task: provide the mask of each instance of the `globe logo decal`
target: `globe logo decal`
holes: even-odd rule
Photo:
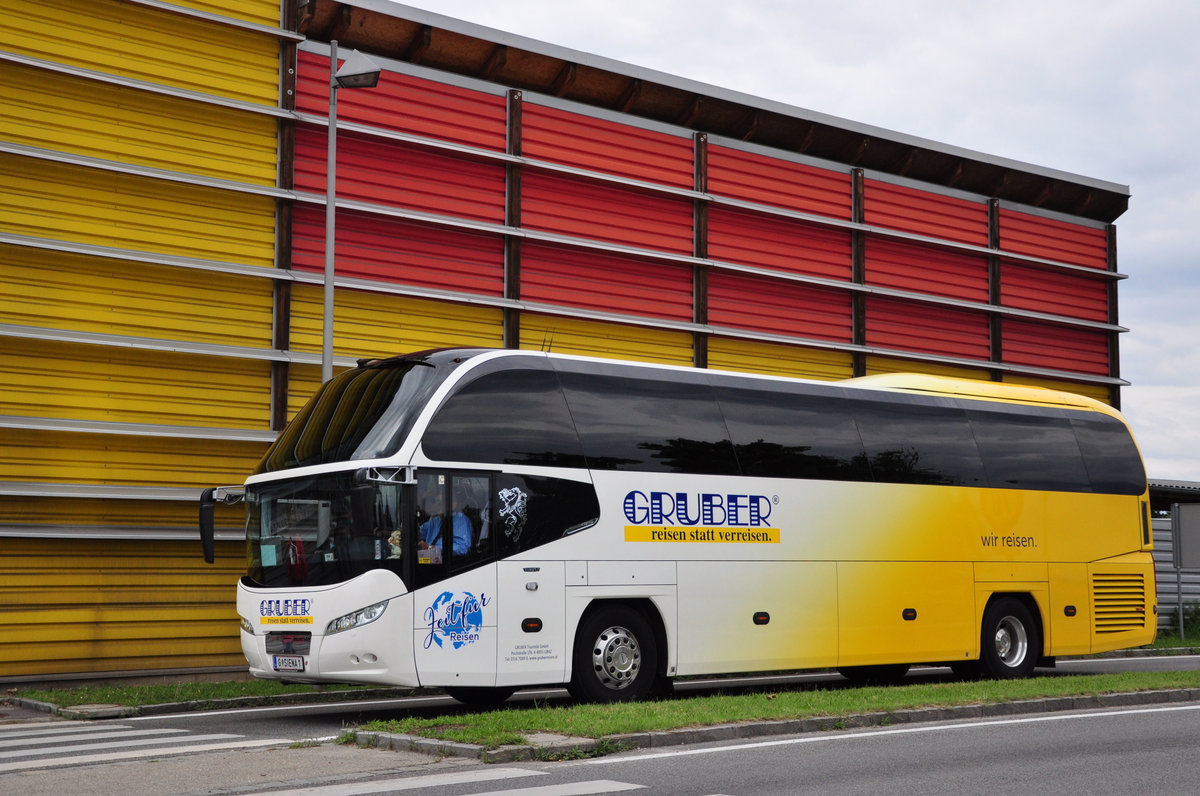
[[[477,596],[469,592],[456,593],[447,591],[441,593],[424,612],[424,621],[429,630],[423,645],[427,649],[436,644],[440,648],[458,649],[479,640],[483,622],[483,608],[490,604],[491,599],[482,593]]]

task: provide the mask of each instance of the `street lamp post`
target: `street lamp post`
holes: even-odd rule
[[[327,182],[325,231],[325,244],[322,367],[322,384],[332,378],[334,293],[334,270],[336,187],[337,89],[342,88],[368,88],[376,86],[379,80],[381,69],[368,58],[355,50],[339,70],[337,41],[330,41],[330,87],[328,119]]]

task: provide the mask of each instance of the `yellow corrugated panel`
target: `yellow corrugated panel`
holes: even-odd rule
[[[0,337],[0,380],[6,387],[0,394],[0,414],[67,419],[268,430],[269,426],[270,364],[263,361],[4,337]]]
[[[953,366],[916,360],[900,360],[875,356],[868,356],[866,362],[866,375],[872,375],[888,373],[917,373],[957,378],[989,381],[990,376],[987,370]]]
[[[502,347],[502,310],[495,308],[418,299],[388,294],[340,289],[335,294],[334,322],[334,354],[356,358],[393,356],[397,354],[447,346]],[[321,286],[296,285],[292,292],[291,325],[291,344],[295,350],[317,352],[321,350],[323,329],[322,322],[323,296]]]
[[[715,337],[708,341],[708,364],[710,368],[802,378],[824,380],[838,380],[852,377],[852,356],[848,353],[774,343]]]
[[[0,481],[49,483],[116,484],[201,488],[220,484],[241,483],[262,457],[267,444],[254,442],[133,436],[0,428]]]
[[[274,265],[275,207],[272,198],[180,184],[9,155],[0,156],[0,229],[22,235],[263,266]]]
[[[689,333],[570,318],[524,314],[521,321],[521,349],[546,350],[560,353],[689,366],[693,363],[692,335]]]
[[[135,500],[30,496],[5,496],[0,499],[0,525],[101,526],[108,528],[197,528],[197,501]],[[214,506],[216,525],[221,528],[235,529],[244,527],[246,511],[243,505],[231,506],[218,504]]]
[[[0,676],[242,665],[235,607],[235,582],[244,571],[244,544],[218,542],[216,564],[207,566],[200,557],[198,543],[180,541],[16,539],[0,538],[0,620],[7,631],[0,647]]]
[[[288,416],[289,420],[299,412],[321,385],[321,371],[320,366],[312,365],[293,365],[289,366]],[[341,372],[342,368],[334,368],[334,375]]]
[[[279,41],[271,36],[116,0],[12,0],[5,6],[4,49],[45,60],[100,72],[268,106],[278,105]]]
[[[279,27],[281,12],[279,0],[174,0],[175,4],[222,16],[274,27]]]
[[[0,63],[0,85],[6,85],[6,113],[0,115],[0,140],[103,159],[268,186],[276,185],[277,125],[275,118],[247,111],[224,108],[45,71],[13,63]]]
[[[1007,374],[1002,378],[1005,383],[1042,387],[1085,396],[1106,404],[1111,404],[1111,398],[1109,388],[1101,385],[1078,383],[1060,380],[1024,376],[1012,374]]]
[[[120,335],[263,348],[271,348],[273,280],[143,263],[135,263],[39,249],[0,245],[0,292],[6,299],[0,303],[0,323]]]

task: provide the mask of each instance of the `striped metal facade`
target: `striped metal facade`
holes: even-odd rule
[[[0,396],[0,617],[20,630],[0,647],[0,677],[240,664],[232,588],[240,563],[237,511],[223,511],[219,567],[204,568],[194,544],[194,497],[199,487],[242,481],[276,432],[320,384],[329,46],[294,33],[293,4],[269,0],[15,1],[22,27],[0,32],[0,72],[12,110],[0,118],[0,362],[4,388]],[[442,72],[372,55],[385,69],[377,88],[339,92],[334,354],[337,368],[360,358],[451,345],[513,347],[823,379],[907,370],[1066,388],[1113,402],[1118,388],[1114,229],[1107,225],[533,93],[496,82]],[[79,597],[94,587],[102,597],[85,606]]]
[[[6,112],[0,116],[0,357],[0,600],[0,680],[94,672],[232,666],[240,662],[232,587],[244,559],[240,544],[222,541],[218,567],[197,564],[194,498],[198,487],[241,481],[272,439],[272,369],[288,356],[276,340],[277,235],[282,129],[280,64],[299,37],[282,29],[278,0],[206,0],[195,5],[104,0],[83,4],[61,0],[18,0],[8,9],[21,22],[0,31],[0,79],[5,85]],[[221,524],[230,530],[241,525],[236,513],[222,512]]]

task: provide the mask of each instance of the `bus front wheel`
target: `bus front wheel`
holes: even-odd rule
[[[980,661],[987,675],[996,679],[1008,679],[1025,677],[1031,674],[1036,664],[1041,646],[1038,629],[1028,608],[1020,600],[1005,597],[994,601],[985,612],[982,625]]]
[[[657,654],[653,632],[648,622],[638,612],[626,607],[613,607],[600,609],[585,619],[577,633],[573,657],[573,668],[569,691],[579,701],[606,703],[639,700],[648,695],[656,680]]]

